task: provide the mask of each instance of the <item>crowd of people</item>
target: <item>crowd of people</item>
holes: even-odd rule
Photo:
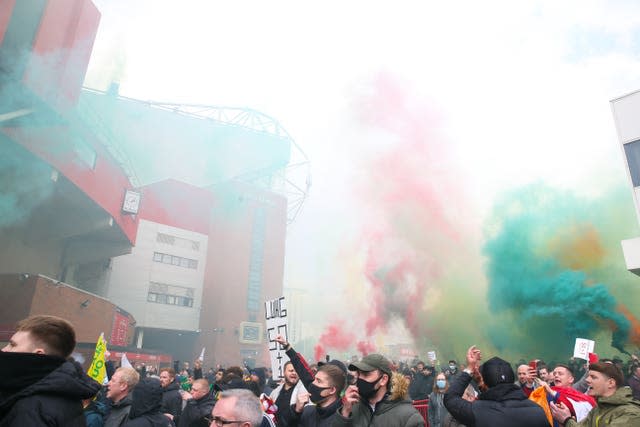
[[[634,356],[626,364],[620,359],[546,364],[540,360],[513,365],[497,356],[483,362],[480,349],[470,346],[463,365],[451,360],[443,369],[416,359],[411,363],[396,364],[382,354],[373,353],[347,363],[334,359],[311,365],[280,335],[275,339],[285,350],[289,360],[284,366],[281,382],[274,382],[269,368],[248,369],[240,366],[204,370],[200,360],[177,369],[165,366],[158,371],[142,366],[108,367],[108,384],[102,386],[89,377],[82,366],[70,357],[76,344],[73,326],[65,320],[54,316],[32,316],[18,323],[16,331],[0,354],[0,426],[185,427],[236,425],[246,427],[361,427],[420,427],[479,427],[640,426],[640,361]]]

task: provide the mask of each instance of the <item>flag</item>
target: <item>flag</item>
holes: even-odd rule
[[[127,357],[126,352],[123,352],[121,357],[121,361],[120,366],[123,367],[128,367],[133,368]]]
[[[204,360],[204,356],[205,350],[204,346],[198,358],[198,361],[199,359],[202,363]]]
[[[550,426],[553,426],[553,420],[547,398],[547,394],[544,387],[538,387],[531,392],[528,398],[540,406],[541,406],[544,411]]]
[[[104,384],[106,379],[105,352],[106,354],[106,343],[104,339],[104,335],[105,334],[101,333],[96,344],[96,346],[92,362],[87,373],[89,377],[90,377],[96,381],[100,384]]]
[[[573,415],[574,413],[578,422],[579,422],[586,417],[591,410],[596,406],[595,400],[590,396],[582,393],[570,387],[561,387],[555,386],[551,389],[558,393],[556,401],[563,403],[571,409]]]
[[[588,359],[589,365],[596,363],[599,361],[599,358],[597,354],[595,353],[590,352],[589,354],[588,352]]]

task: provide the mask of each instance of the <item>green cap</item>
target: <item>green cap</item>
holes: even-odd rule
[[[392,375],[391,362],[387,358],[380,354],[373,353],[363,357],[361,361],[352,363],[349,366],[349,370],[353,371],[358,370],[366,372],[372,371],[377,369],[390,376]]]

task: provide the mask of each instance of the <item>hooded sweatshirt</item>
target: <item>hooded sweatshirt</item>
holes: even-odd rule
[[[132,391],[132,400],[131,409],[129,413],[129,420],[123,424],[123,427],[165,427],[174,426],[173,422],[160,412],[162,401],[162,396],[163,392],[159,379],[147,377],[141,380]]]
[[[182,396],[180,393],[180,385],[177,381],[173,381],[175,382],[170,383],[167,387],[163,389],[162,404],[161,413],[168,413],[174,416],[174,423],[177,424],[182,411]]]
[[[77,362],[53,356],[31,353],[0,352],[0,427],[11,426],[21,427],[56,426],[85,426],[86,423],[81,400],[95,396],[100,389],[100,385],[85,374],[84,370]]]
[[[640,426],[640,401],[634,400],[630,387],[620,387],[612,396],[597,398],[597,406],[590,411],[586,418],[579,423],[571,418],[565,425],[565,427],[574,427],[578,426],[595,427],[623,427]]]

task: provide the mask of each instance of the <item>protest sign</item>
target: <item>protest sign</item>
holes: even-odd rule
[[[278,335],[282,335],[288,343],[287,322],[287,311],[284,296],[279,298],[271,300],[265,302],[265,316],[269,349],[270,354],[272,371],[274,380],[278,380],[284,378],[284,365],[289,359],[285,353],[285,349],[274,340]]]
[[[582,338],[576,338],[573,357],[579,358],[585,360],[589,360],[589,353],[594,353],[595,341]]]

